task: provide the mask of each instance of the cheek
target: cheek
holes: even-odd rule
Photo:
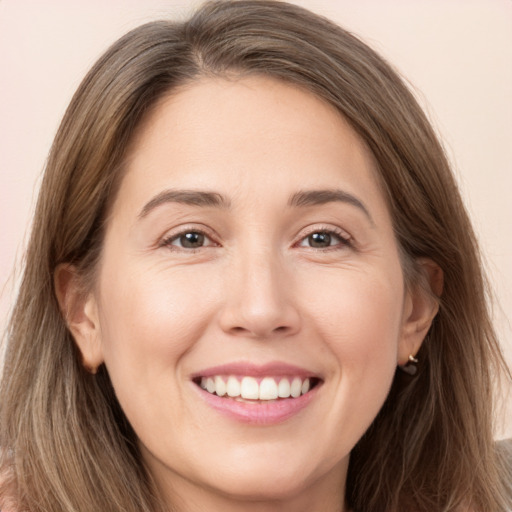
[[[187,351],[207,325],[209,320],[212,301],[207,296],[198,277],[192,277],[189,272],[178,269],[165,269],[157,268],[119,272],[113,269],[103,281],[101,297],[101,324],[102,340],[107,366],[111,372],[117,367],[123,365],[127,370],[132,369],[140,375],[150,368],[152,372],[158,371],[159,365],[163,372],[169,372],[169,364],[177,364],[181,356]]]
[[[393,284],[388,276],[375,273],[370,274],[363,271],[349,272],[341,271],[325,277],[323,282],[317,278],[315,284],[316,291],[310,301],[316,317],[321,319],[319,326],[323,326],[331,331],[334,343],[338,339],[340,344],[346,345],[357,352],[364,351],[366,345],[372,349],[385,346],[386,341],[396,343],[400,328],[402,315],[403,287],[400,276]]]
[[[317,296],[310,302],[316,306],[311,314],[317,318],[316,325],[330,355],[333,392],[327,424],[331,426],[331,434],[335,439],[342,431],[345,443],[339,448],[349,452],[376,417],[388,394],[396,369],[398,347],[401,331],[403,289],[401,283],[401,273],[397,274],[396,284],[384,273],[347,273],[343,277],[330,279],[329,292]]]
[[[309,294],[309,314],[315,319],[314,323],[326,345],[344,371],[350,370],[363,377],[369,372],[382,372],[386,375],[396,367],[398,345],[401,333],[403,288],[400,269],[394,273],[385,272],[341,271],[322,277],[317,274],[313,289],[316,292]]]
[[[105,363],[118,399],[133,428],[143,442],[153,439],[167,439],[167,430],[170,425],[179,431],[181,418],[186,417],[187,403],[180,399],[182,395],[182,362],[193,348],[211,321],[213,299],[206,294],[201,283],[205,282],[198,274],[194,279],[190,271],[160,267],[128,270],[119,265],[119,270],[113,268],[102,281],[101,300],[101,336]]]

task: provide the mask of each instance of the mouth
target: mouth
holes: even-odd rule
[[[208,369],[191,376],[195,388],[206,404],[229,419],[255,425],[271,425],[283,422],[291,418],[307,407],[314,400],[323,384],[323,379],[315,373],[290,365],[277,362],[259,366],[251,364],[239,363],[230,364]]]
[[[320,383],[320,379],[316,377],[286,376],[266,376],[262,377],[234,375],[212,375],[207,377],[205,376],[196,377],[193,382],[202,389],[211,394],[223,398],[229,398],[239,401],[252,403],[257,402],[273,402],[288,399],[296,399],[308,393],[316,387]]]

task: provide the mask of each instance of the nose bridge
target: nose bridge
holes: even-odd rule
[[[222,326],[224,330],[234,334],[263,338],[279,334],[283,335],[290,334],[297,331],[300,325],[300,317],[291,295],[293,285],[290,272],[286,269],[283,260],[275,249],[270,245],[261,245],[257,247],[248,244],[245,249],[239,252],[232,263],[229,270],[227,298],[222,316]]]

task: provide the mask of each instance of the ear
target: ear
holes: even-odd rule
[[[99,324],[97,303],[93,293],[84,293],[82,282],[75,267],[68,264],[61,264],[56,269],[54,275],[54,282],[57,298],[62,314],[71,333],[81,353],[83,366],[91,373],[96,373],[97,369],[103,362],[103,355]]]
[[[422,258],[415,261],[418,272],[419,278],[407,289],[404,304],[402,327],[402,335],[398,352],[398,365],[406,365],[410,355],[415,356],[427,334],[439,309],[439,300],[442,294],[444,281],[443,271],[433,260]]]

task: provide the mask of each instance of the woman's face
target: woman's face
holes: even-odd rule
[[[144,460],[161,487],[177,503],[200,504],[202,499],[310,500],[336,488],[342,493],[350,451],[374,419],[388,393],[397,364],[405,360],[416,340],[412,335],[413,300],[404,290],[403,276],[389,212],[376,178],[376,165],[362,141],[334,109],[307,92],[267,78],[252,77],[236,80],[204,79],[163,100],[143,125],[130,153],[127,168],[108,221],[97,283],[84,308],[89,325],[77,339],[87,364],[105,363],[120,403],[138,437]]]

